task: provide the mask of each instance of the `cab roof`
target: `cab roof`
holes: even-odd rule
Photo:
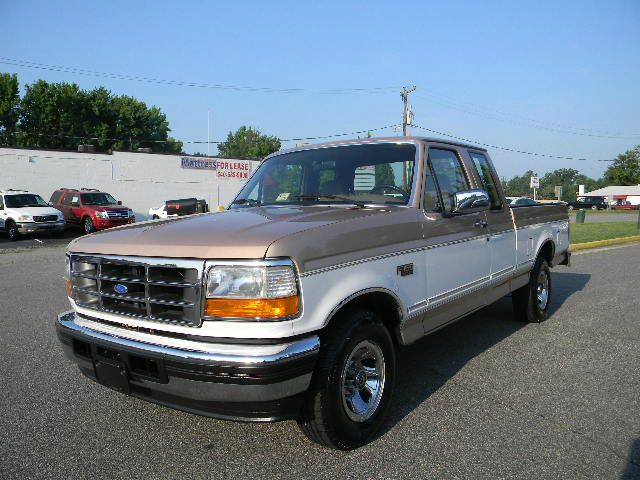
[[[352,144],[399,143],[433,143],[444,144],[453,146],[473,149],[486,152],[486,148],[458,141],[438,138],[419,136],[395,136],[393,137],[376,137],[360,139],[354,139],[326,142],[314,144],[303,144],[290,148],[281,150],[269,156],[272,156],[299,151],[339,146],[344,146]]]

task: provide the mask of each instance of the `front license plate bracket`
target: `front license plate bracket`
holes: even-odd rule
[[[122,364],[116,364],[99,360],[94,363],[95,374],[99,383],[112,389],[125,394],[130,394],[130,389],[129,376],[125,366]]]

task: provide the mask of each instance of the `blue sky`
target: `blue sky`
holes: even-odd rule
[[[102,84],[117,94],[129,94],[161,108],[167,115],[175,137],[185,140],[207,140],[207,109],[213,112],[212,139],[224,139],[229,131],[246,124],[282,138],[317,136],[379,127],[401,122],[401,101],[397,87],[370,93],[325,94],[325,90],[388,87],[415,84],[418,88],[411,98],[416,124],[482,142],[560,156],[607,160],[640,143],[640,2],[636,0],[606,1],[468,2],[345,2],[248,1],[238,2],[190,1],[177,2],[149,1],[6,1],[0,1],[0,57],[106,72],[176,80],[283,89],[304,89],[298,93],[270,93],[170,86],[47,71],[0,64],[0,71],[18,73],[22,84],[42,78],[51,81],[73,81],[87,89]],[[501,176],[509,177],[531,168],[541,173],[561,167],[574,167],[591,176],[599,176],[607,165],[603,162],[548,159],[489,149]],[[375,133],[394,135],[391,129]]]

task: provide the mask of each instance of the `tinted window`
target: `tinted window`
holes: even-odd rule
[[[62,194],[62,192],[60,191],[55,191],[52,195],[50,199],[50,203],[55,204],[57,203],[60,198]]]
[[[48,206],[47,202],[38,195],[32,194],[16,194],[14,195],[9,195],[5,196],[5,200],[7,208],[16,208],[36,206]]]
[[[105,193],[86,193],[81,195],[83,205],[94,205],[98,206],[105,205],[113,205],[117,204],[116,200],[109,194]]]
[[[441,212],[442,208],[441,199],[436,187],[433,174],[429,168],[427,171],[427,177],[425,183],[425,191],[423,201],[423,206],[425,211],[432,212]]]
[[[75,205],[79,205],[79,196],[76,194],[75,194],[70,193],[66,194],[62,202],[62,205],[68,205],[66,206]]]
[[[351,200],[368,203],[397,204],[406,204],[410,198],[415,160],[415,146],[410,144],[380,143],[304,150],[274,156],[264,162],[239,194],[232,208],[239,208],[255,205],[254,201],[237,203],[242,200],[253,200],[265,205],[279,205],[309,203],[347,203]],[[306,198],[299,197],[306,194]]]
[[[447,211],[452,210],[454,206],[454,194],[459,191],[469,190],[469,185],[460,161],[457,155],[454,151],[431,148],[429,150],[429,164],[434,174],[442,196],[444,207]]]
[[[496,183],[488,160],[483,154],[476,152],[469,152],[481,182],[483,189],[489,194],[491,209],[494,210],[502,208],[502,204]]]
[[[4,206],[3,202],[3,198],[1,194],[0,197],[0,207],[3,207]]]

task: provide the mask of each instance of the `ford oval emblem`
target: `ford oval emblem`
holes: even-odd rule
[[[114,287],[115,292],[121,295],[125,294],[128,292],[128,288],[126,285],[120,284],[116,284]]]

